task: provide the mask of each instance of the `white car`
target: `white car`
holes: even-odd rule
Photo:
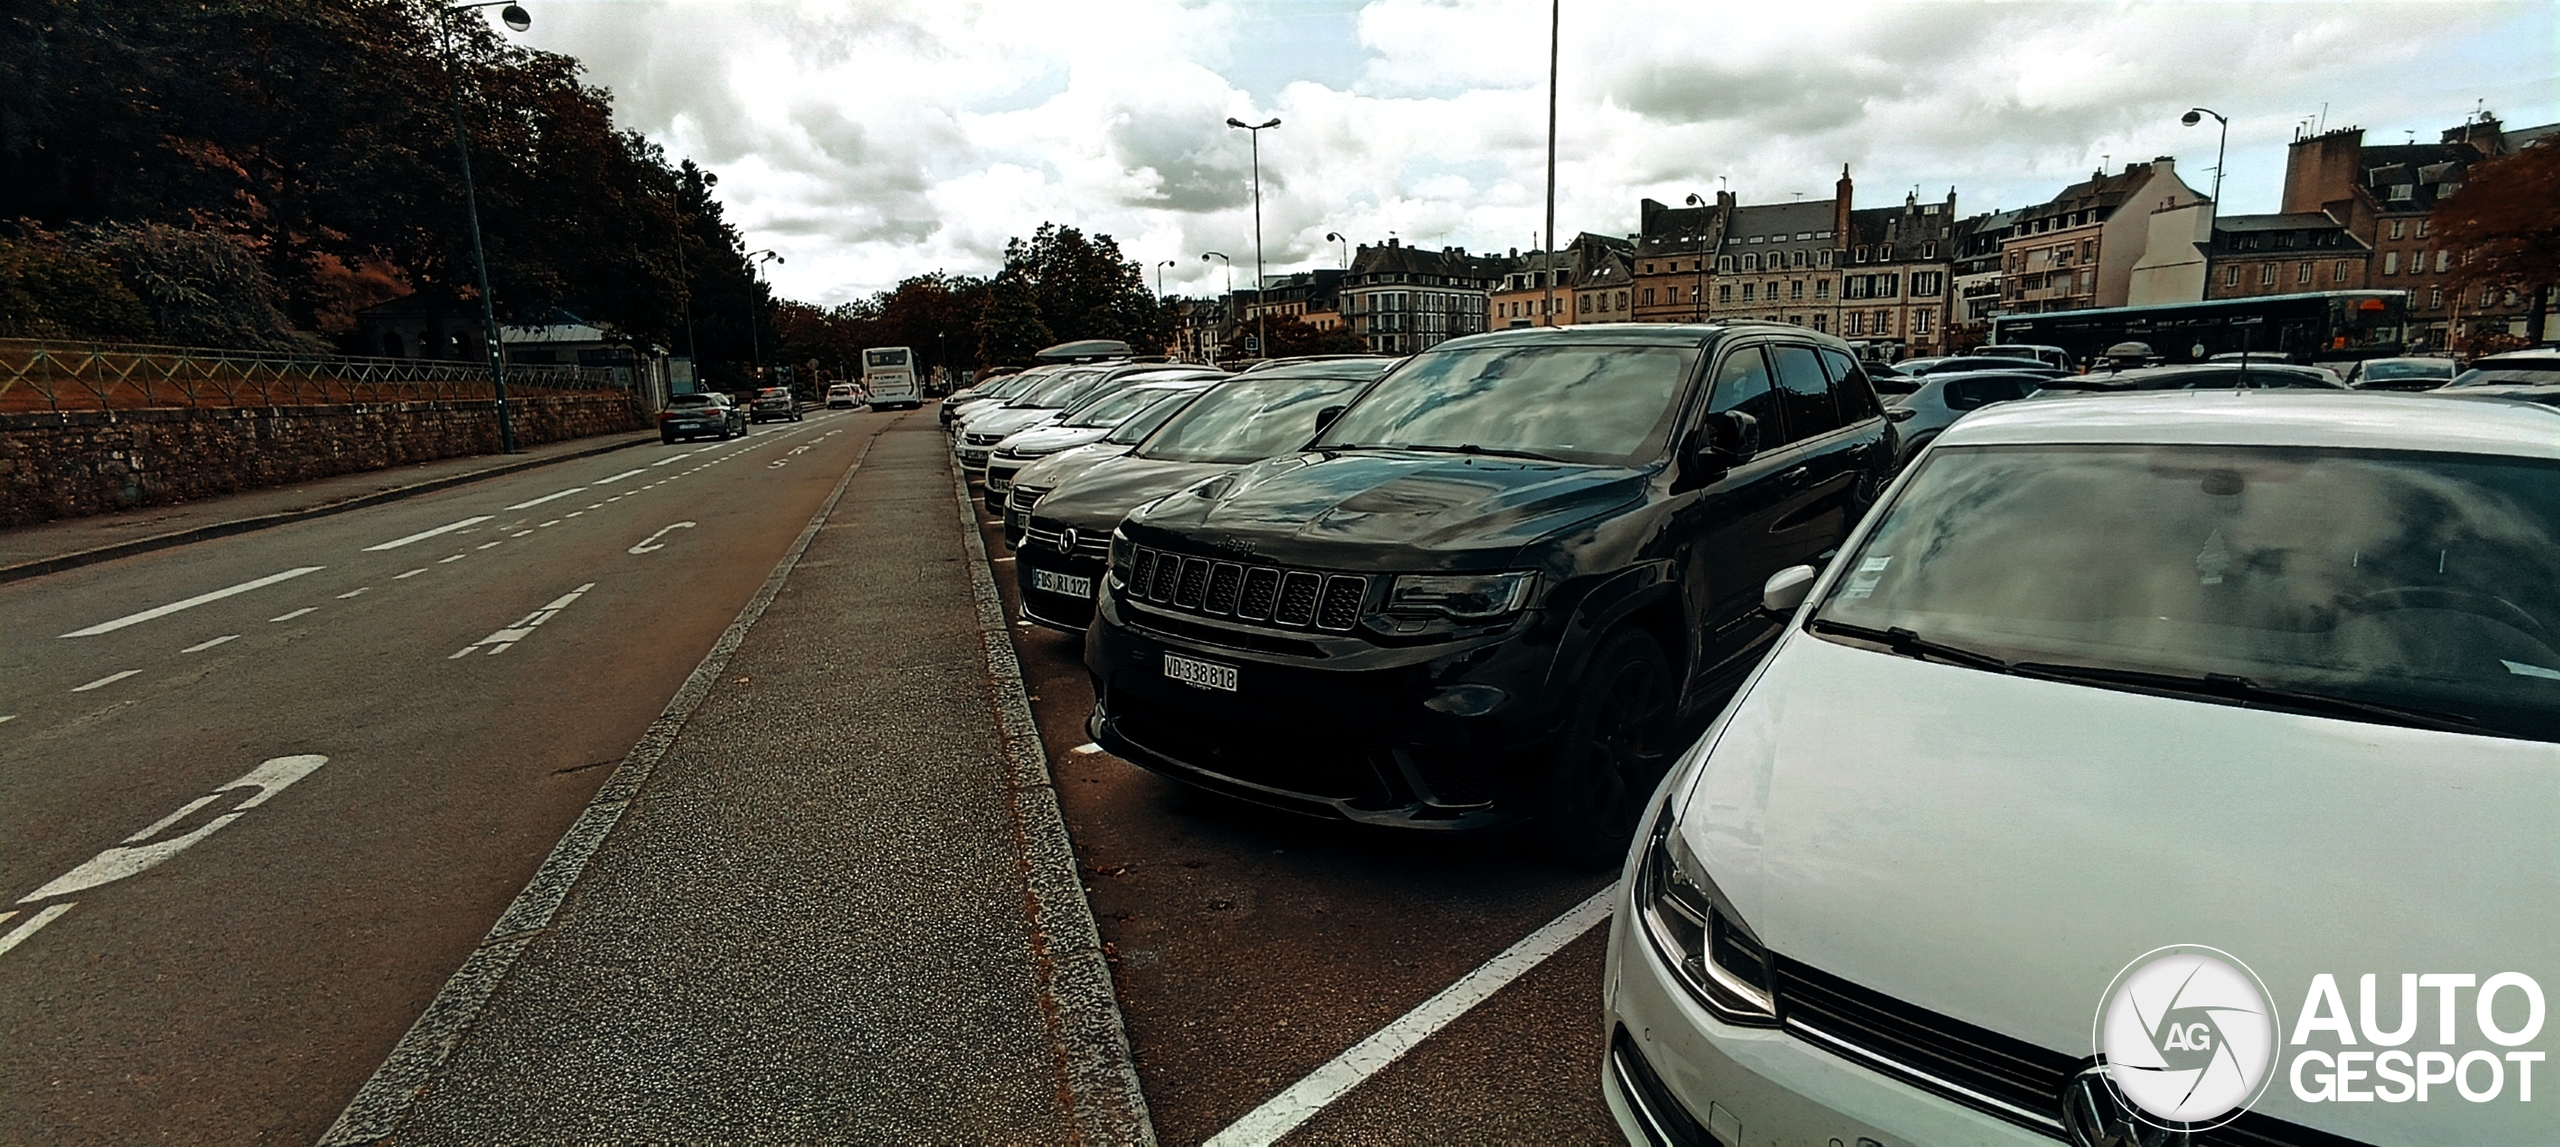
[[[856,389],[852,383],[833,383],[826,390],[826,405],[830,408],[849,408],[857,404]]]
[[[1605,981],[1604,1099],[1631,1143],[1801,1145],[2560,1144],[2560,1025],[2546,1025],[2546,992],[2560,988],[2560,410],[2363,393],[2234,391],[2004,404],[1958,421],[1920,455],[1824,570],[1784,570],[1764,586],[1764,608],[1794,615],[1765,660],[1663,783],[1619,886]]]

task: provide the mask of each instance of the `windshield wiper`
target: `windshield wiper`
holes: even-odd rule
[[[2189,675],[2062,663],[2020,662],[2012,667],[2017,671],[2057,680],[2110,683],[2198,697],[2263,704],[2317,715],[2362,717],[2394,724],[2456,732],[2478,731],[2479,720],[2461,714],[2267,686],[2243,676],[2218,673]]]
[[[1817,617],[1808,624],[1810,631],[1848,637],[1881,645],[1893,652],[1918,659],[1934,660],[2001,673],[2011,673],[2014,668],[2009,662],[1990,654],[1921,637],[1910,629],[1899,627],[1881,629]]]
[[[1513,457],[1555,462],[1564,461],[1552,456],[1530,451],[1469,444],[1449,445],[1423,444],[1395,444],[1390,443],[1343,447],[1330,447],[1336,449],[1387,449],[1434,453],[1450,453],[1475,456]]]

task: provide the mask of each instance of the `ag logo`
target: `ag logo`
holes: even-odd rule
[[[2206,946],[2176,945],[2147,952],[2118,974],[2101,1001],[2092,1036],[2108,1082],[2136,1121],[2158,1129],[2200,1130],[2224,1123],[2255,1102],[2271,1080],[2279,1027],[2277,1014],[2263,983],[2233,956]]]

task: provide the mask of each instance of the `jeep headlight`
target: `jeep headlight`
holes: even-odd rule
[[[1526,571],[1491,574],[1459,575],[1403,575],[1395,578],[1384,611],[1390,614],[1435,615],[1465,621],[1491,620],[1516,613],[1526,606],[1537,575]]]
[[[1115,527],[1110,537],[1108,566],[1113,576],[1124,585],[1128,582],[1135,548],[1125,534]]]
[[[1638,871],[1636,900],[1640,926],[1660,958],[1671,965],[1691,996],[1722,1022],[1742,1026],[1777,1026],[1773,964],[1765,948],[1731,912],[1724,898],[1689,855],[1667,812],[1661,818]]]

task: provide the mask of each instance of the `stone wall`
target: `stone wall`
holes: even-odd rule
[[[157,409],[0,416],[0,526],[11,526],[202,498],[336,475],[499,450],[500,442],[493,407],[487,402],[425,401],[375,404]],[[646,428],[649,423],[624,392],[524,397],[510,402],[519,447]]]

